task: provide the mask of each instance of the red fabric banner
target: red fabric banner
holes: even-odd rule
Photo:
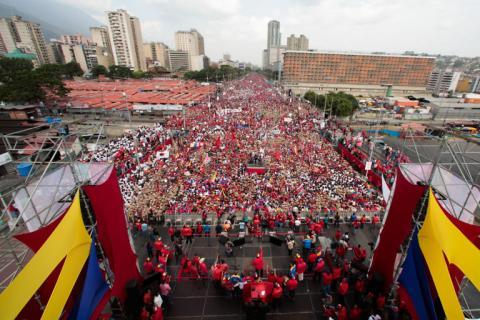
[[[102,185],[88,186],[83,187],[90,200],[97,223],[97,231],[98,237],[114,274],[114,279],[111,295],[117,297],[122,301],[126,299],[125,284],[130,280],[135,279],[140,280],[141,278],[137,265],[137,258],[131,247],[127,231],[128,229],[124,209],[123,201],[115,172],[115,170],[112,170],[108,179]]]
[[[395,261],[397,253],[402,243],[410,233],[412,229],[412,216],[419,201],[426,190],[426,186],[420,186],[412,184],[404,177],[400,169],[397,168],[396,184],[387,217],[380,235],[377,247],[375,249],[371,267],[369,271],[370,275],[374,273],[379,273],[384,277],[385,283],[386,289],[392,284]]]

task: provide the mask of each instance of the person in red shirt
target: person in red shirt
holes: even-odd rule
[[[315,265],[315,263],[318,257],[318,254],[314,252],[313,252],[309,254],[307,259],[308,267],[308,272],[310,273],[312,272]]]
[[[381,293],[380,292],[376,300],[376,306],[379,311],[382,312],[384,308],[385,304],[385,296]]]
[[[147,258],[143,265],[143,269],[145,274],[147,275],[153,273],[154,269],[154,266],[150,258]]]
[[[281,305],[281,301],[283,293],[283,289],[281,285],[279,283],[275,282],[271,297],[272,297],[272,308],[275,309],[279,308]]]
[[[171,225],[168,229],[168,233],[170,237],[172,244],[174,241],[175,227],[174,229],[173,225]]]
[[[360,307],[356,304],[350,310],[350,312],[349,319],[354,320],[360,320],[362,315],[362,311]]]
[[[163,250],[163,243],[161,237],[158,237],[155,241],[154,243],[155,255],[157,258],[157,260],[159,256],[161,253],[162,248]]]
[[[304,274],[307,268],[307,265],[303,259],[304,258],[298,258],[296,262],[296,271],[298,279],[298,281],[303,281],[304,277]]]
[[[355,300],[357,303],[361,303],[362,299],[362,296],[365,290],[365,280],[362,278],[358,278],[360,279],[357,279],[354,286],[355,296]]]
[[[341,243],[339,243],[336,249],[336,253],[337,257],[341,258],[342,259],[344,258],[346,253],[346,249],[344,245]]]
[[[293,300],[295,296],[295,292],[298,286],[298,282],[294,277],[290,276],[290,277],[286,283],[286,288],[288,292],[288,295],[291,300]]]
[[[346,307],[340,304],[337,307],[337,320],[349,320]]]
[[[149,320],[150,318],[150,314],[147,310],[146,307],[143,307],[143,308],[140,315],[140,319],[143,320]]]
[[[203,227],[201,223],[199,221],[196,226],[196,234],[200,237],[202,237],[203,233]]]
[[[333,278],[332,286],[333,290],[336,290],[339,282],[342,275],[342,270],[340,266],[337,265],[333,267],[332,272],[332,280]]]
[[[190,243],[191,245],[192,241],[193,235],[193,230],[189,227],[186,225],[184,225],[182,229],[182,236],[186,238],[186,244]]]
[[[367,256],[367,253],[365,249],[359,244],[358,245],[358,246],[354,248],[354,260],[358,262],[364,262]]]
[[[322,279],[322,273],[324,269],[325,265],[325,263],[324,259],[320,258],[315,266],[314,270],[314,274],[313,279],[315,282],[317,279],[321,281]]]
[[[347,295],[349,288],[349,284],[346,278],[342,278],[344,279],[340,282],[338,290],[338,295],[339,301],[340,301],[345,304],[345,296]]]
[[[277,279],[275,274],[274,271],[270,271],[269,275],[268,273],[267,281],[272,283],[276,283],[276,279]]]
[[[327,271],[326,271],[322,273],[322,288],[324,295],[330,294],[331,290],[331,286],[333,278],[331,273]]]
[[[337,242],[341,239],[342,235],[342,233],[338,228],[335,234],[335,238]]]
[[[150,289],[148,289],[144,294],[143,298],[143,302],[145,306],[151,306],[153,302],[153,298],[152,293]]]
[[[256,259],[255,257],[252,261],[252,264],[255,269],[255,271],[261,278],[263,275],[263,251],[261,248],[259,253],[257,253]]]
[[[151,319],[152,320],[162,320],[164,319],[163,315],[163,311],[162,308],[156,307],[155,306],[153,315]]]

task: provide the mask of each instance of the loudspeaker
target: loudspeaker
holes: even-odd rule
[[[269,239],[271,243],[272,243],[278,246],[281,246],[283,241],[279,238],[275,236],[273,236],[271,235]]]
[[[220,235],[218,241],[221,243],[219,244],[225,245],[226,242],[228,242],[229,238],[223,235]]]
[[[233,243],[235,247],[237,247],[241,246],[245,244],[245,238],[243,237],[241,238],[240,238],[233,240]]]

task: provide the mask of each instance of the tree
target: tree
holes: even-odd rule
[[[113,65],[109,67],[109,77],[114,78],[131,78],[132,76],[132,70],[129,68],[125,66],[115,65]]]
[[[132,77],[135,79],[140,79],[145,77],[145,72],[141,71],[142,70],[137,70],[132,73]]]
[[[45,99],[48,93],[60,96],[64,96],[68,91],[65,87],[62,78],[62,65],[45,65],[33,71],[33,63],[24,59],[0,58],[0,100],[5,102],[18,103],[30,103],[37,102]]]
[[[108,73],[108,71],[105,66],[101,65],[98,65],[93,68],[92,67],[91,73],[93,78],[98,78],[99,75],[107,75]]]
[[[78,63],[74,62],[70,62],[64,65],[63,66],[63,74],[66,78],[71,79],[73,79],[74,76],[82,76],[84,72],[83,71]]]

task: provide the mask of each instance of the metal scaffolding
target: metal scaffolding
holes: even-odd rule
[[[28,262],[33,255],[32,251],[14,237],[15,235],[36,230],[49,224],[64,212],[69,206],[75,193],[79,190],[83,218],[87,231],[93,239],[96,246],[98,256],[103,262],[102,268],[106,271],[107,281],[112,286],[113,275],[99,241],[95,241],[97,237],[96,230],[96,222],[88,199],[80,187],[87,184],[97,184],[107,178],[113,167],[111,163],[95,163],[83,160],[88,152],[94,151],[100,146],[104,131],[103,124],[90,124],[77,121],[56,123],[34,127],[1,136],[2,142],[13,161],[8,164],[11,168],[17,165],[25,165],[28,171],[23,177],[13,172],[9,173],[9,180],[14,181],[0,196],[1,219],[8,222],[8,226],[0,234],[0,292],[5,289]],[[119,304],[111,300],[112,311],[124,318],[124,311],[118,308]],[[41,309],[45,308],[37,294],[35,298]],[[115,305],[117,310],[112,310]]]
[[[400,142],[397,146],[399,150],[408,156],[411,162],[400,166],[405,175],[414,183],[420,183],[431,187],[443,207],[451,214],[462,221],[473,224],[479,224],[480,217],[480,144],[477,140],[456,135],[440,137],[430,135],[408,127],[404,132]],[[460,289],[458,298],[462,306],[466,318],[480,318],[480,293],[466,277],[459,285]],[[398,286],[397,282],[411,242],[413,237],[413,230],[408,239],[402,244],[400,254],[400,263],[396,266],[394,276],[395,281],[390,293],[390,299],[394,300]],[[426,214],[428,195],[428,190],[413,216],[413,224],[418,230],[422,227]]]

